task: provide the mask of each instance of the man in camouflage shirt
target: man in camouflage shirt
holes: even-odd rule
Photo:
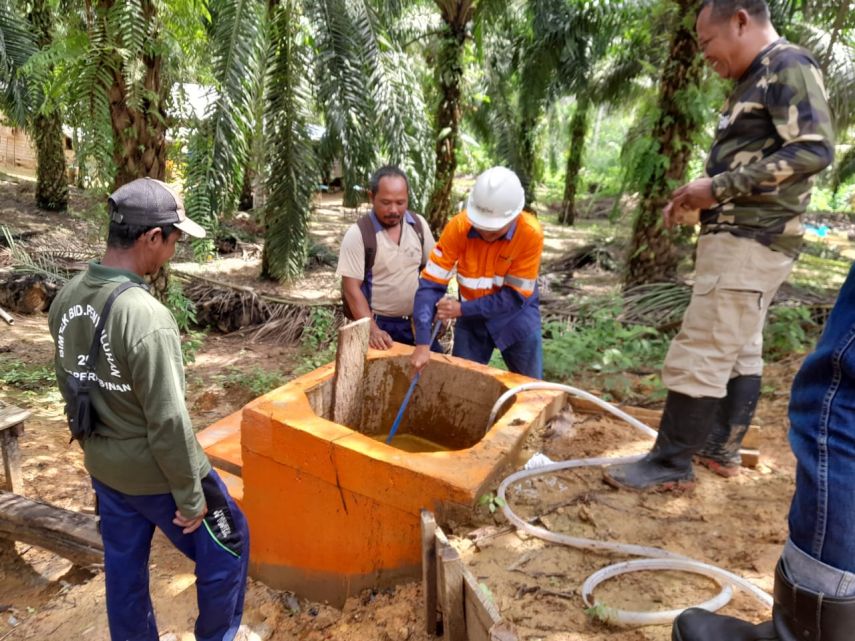
[[[801,216],[808,204],[815,175],[830,164],[833,157],[832,126],[825,90],[817,63],[809,53],[779,37],[771,23],[766,0],[705,0],[696,23],[699,44],[708,63],[722,78],[734,80],[734,88],[721,113],[704,176],[676,189],[664,211],[665,223],[701,224],[693,294],[679,333],[672,342],[661,374],[668,393],[656,445],[640,462],[608,467],[604,478],[613,485],[640,490],[685,487],[693,483],[692,456],[699,451],[701,462],[725,477],[737,473],[741,441],[751,422],[759,395],[762,369],[762,332],[769,304],[789,273],[800,248],[803,231]]]

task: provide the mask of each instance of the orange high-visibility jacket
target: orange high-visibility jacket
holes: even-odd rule
[[[491,243],[484,241],[470,223],[464,211],[455,216],[446,226],[422,273],[414,305],[414,317],[416,329],[416,344],[427,344],[436,303],[444,293],[455,269],[460,295],[462,315],[466,317],[482,317],[495,344],[501,350],[534,331],[540,331],[539,299],[537,293],[537,280],[543,248],[543,232],[538,220],[529,213],[522,213],[503,237]]]

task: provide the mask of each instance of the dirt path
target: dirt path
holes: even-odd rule
[[[770,590],[774,565],[786,536],[786,514],[793,486],[794,464],[786,439],[788,389],[801,358],[768,366],[759,410],[761,466],[728,481],[701,470],[698,489],[683,496],[635,494],[615,491],[601,483],[599,470],[581,470],[519,485],[509,497],[520,514],[556,531],[610,540],[661,546],[735,571]],[[504,518],[490,513],[486,506],[475,508],[467,520],[446,527],[475,575],[484,583],[504,615],[517,625],[521,639],[559,641],[666,641],[671,635],[667,626],[617,631],[586,616],[579,596],[581,583],[592,571],[621,559],[556,547],[508,530],[473,544],[469,533],[504,524]],[[0,641],[27,639],[107,639],[103,575],[71,570],[69,563],[47,552],[18,544],[17,558],[0,557]],[[309,639],[416,641],[424,639],[420,586],[414,583],[389,591],[351,599],[342,611],[300,600],[251,580],[248,591],[245,620],[261,640]],[[0,400],[33,410],[22,444],[26,495],[70,509],[92,511],[92,493],[78,448],[69,446],[59,398],[48,378],[30,391],[0,385]],[[188,401],[195,427],[201,428],[237,409],[254,396],[248,384],[262,374],[287,377],[302,358],[295,346],[251,342],[245,333],[225,336],[207,335],[188,371]],[[152,557],[152,591],[162,638],[191,640],[195,597],[191,564],[157,536]],[[650,444],[628,427],[595,417],[578,415],[571,429],[554,434],[544,430],[530,436],[526,452],[543,451],[554,460],[644,451]],[[613,607],[648,609],[687,605],[708,598],[715,590],[706,580],[681,574],[641,573],[607,583],[596,594]],[[16,362],[49,370],[53,351],[43,314],[16,317],[15,326],[0,325],[0,368]],[[63,228],[62,220],[32,211],[26,186],[0,185],[0,211],[6,224],[13,215],[21,227],[39,226],[52,242],[92,236],[92,224],[78,217]],[[315,238],[334,247],[337,236],[356,214],[324,206],[313,229]],[[235,257],[214,266],[220,277],[255,286],[256,259]],[[326,297],[337,288],[330,267],[320,269],[312,287],[289,285],[288,292],[302,291],[307,297]],[[766,614],[749,598],[739,594],[725,612],[758,620]],[[549,253],[578,241],[578,231],[547,227]],[[587,380],[571,382],[586,389]]]

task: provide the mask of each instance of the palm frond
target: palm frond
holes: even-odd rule
[[[315,33],[317,96],[323,110],[326,127],[326,136],[335,141],[335,147],[340,150],[343,165],[344,199],[345,206],[355,206],[361,199],[361,192],[376,161],[376,148],[369,128],[363,125],[373,120],[375,107],[372,88],[367,80],[372,77],[378,55],[374,28],[363,3],[352,3],[345,0],[321,0],[309,4],[307,11]]]
[[[215,230],[219,216],[230,214],[235,209],[249,150],[248,144],[255,125],[255,101],[258,90],[266,35],[265,5],[257,0],[210,0],[210,11],[212,20],[210,32],[212,72],[216,86],[216,95],[206,115],[206,123],[202,130],[209,139],[203,143],[196,140],[194,154],[189,157],[187,172],[193,176],[188,194],[188,209],[192,209],[209,230]]]
[[[271,37],[266,88],[265,126],[267,131],[268,173],[266,183],[268,198],[265,207],[266,234],[264,264],[265,274],[280,279],[289,279],[298,276],[304,268],[307,250],[308,222],[317,175],[316,162],[307,127],[311,112],[311,96],[307,82],[310,67],[309,54],[306,45],[307,35],[298,0],[284,0],[274,11],[271,26]]]
[[[12,2],[1,2],[0,7],[0,108],[9,119],[19,126],[23,126],[32,112],[38,105],[34,106],[27,77],[23,70],[26,63],[38,50],[35,38],[26,20],[16,12]]]
[[[837,162],[834,170],[832,182],[833,182],[833,188],[836,192],[840,186],[855,177],[855,146],[849,148]]]

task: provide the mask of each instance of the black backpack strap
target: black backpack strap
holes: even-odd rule
[[[421,259],[419,269],[419,273],[420,275],[426,265],[426,260],[424,255],[425,241],[425,237],[426,237],[424,224],[419,216],[415,214],[411,214],[416,222],[414,229],[420,241],[421,249]]]
[[[85,368],[89,371],[95,370],[94,369],[101,343],[100,339],[108,316],[115,299],[125,291],[133,287],[140,287],[140,284],[130,281],[126,281],[117,286],[110,294],[106,301],[98,322],[90,349],[86,360],[84,364]]]
[[[365,258],[363,280],[367,279],[369,274],[373,268],[377,250],[377,245],[376,234],[370,214],[360,218],[356,223],[361,233],[363,242]]]

